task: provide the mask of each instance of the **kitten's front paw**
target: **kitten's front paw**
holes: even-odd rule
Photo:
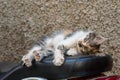
[[[22,62],[23,60],[23,64],[24,64],[28,67],[32,66],[32,60],[29,56],[25,55],[24,57],[23,55]]]
[[[67,51],[67,55],[74,56],[78,54],[76,49],[74,48],[72,48]]]
[[[61,66],[64,62],[64,58],[62,58],[58,57],[59,58],[55,58],[53,61],[54,65],[57,66]]]

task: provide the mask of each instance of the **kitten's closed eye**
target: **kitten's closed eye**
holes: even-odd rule
[[[88,48],[88,45],[82,43],[85,43],[81,41],[78,43],[79,48]]]
[[[79,47],[83,47],[83,46],[80,42],[78,45]]]

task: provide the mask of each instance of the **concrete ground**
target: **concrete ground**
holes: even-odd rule
[[[109,75],[115,74],[120,75],[120,0],[0,0],[0,61],[20,61],[22,57],[32,45],[44,35],[48,35],[57,30],[67,28],[76,30],[79,29],[86,30],[90,30],[88,29],[95,31],[108,39],[101,47],[103,51],[103,53],[109,54],[113,57],[114,63],[114,65],[112,71],[105,73]]]

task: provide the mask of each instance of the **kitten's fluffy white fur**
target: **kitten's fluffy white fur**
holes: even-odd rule
[[[66,33],[64,33],[64,31],[57,34],[51,37],[49,37],[44,40],[45,44],[45,48],[44,51],[40,45],[36,45],[31,49],[29,51],[25,56],[23,56],[22,60],[28,67],[32,65],[32,63],[31,63],[34,58],[36,61],[40,61],[43,57],[48,55],[47,50],[48,50],[52,51],[54,55],[54,59],[53,61],[54,65],[59,66],[61,66],[64,62],[65,58],[64,60],[64,48],[68,49],[67,54],[68,55],[73,55],[71,56],[75,55],[79,54],[78,53],[77,49],[74,47],[79,41],[83,41],[87,36],[88,34],[92,32],[93,31],[83,31],[79,30],[81,31],[77,31],[73,33],[72,34],[72,35],[68,37],[66,37]],[[71,34],[72,33],[68,33],[67,35]],[[84,44],[85,46],[85,43]]]

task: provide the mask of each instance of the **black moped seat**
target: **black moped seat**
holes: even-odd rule
[[[33,66],[29,67],[29,68],[24,65],[22,65],[22,63],[5,72],[2,73],[0,77],[0,80],[20,80],[27,77],[43,77],[48,79],[49,80],[63,79],[73,77],[83,77],[97,74],[101,74],[100,73],[108,71],[112,69],[112,66],[113,62],[111,56],[107,55],[103,56],[97,56],[94,55],[90,56],[81,56],[83,57],[78,56],[70,57],[66,57],[65,63],[61,66],[57,67],[59,66],[54,66],[52,62],[53,58],[46,58],[41,62],[37,62],[33,61]]]

